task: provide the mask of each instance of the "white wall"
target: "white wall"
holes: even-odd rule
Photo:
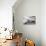
[[[41,8],[41,34],[42,46],[46,46],[46,0],[42,0],[41,5],[42,3]]]
[[[41,33],[40,35],[41,29],[41,0],[23,0],[23,2],[19,5],[16,7],[16,5],[14,5],[14,10],[13,8],[14,12],[15,20],[15,24],[16,28],[18,31],[23,33],[25,38],[28,37],[26,38],[31,39],[35,41],[36,45],[37,46],[41,46]],[[36,16],[36,24],[34,25],[24,25],[23,22],[23,17],[26,16]]]
[[[6,27],[10,29],[12,28],[12,8],[13,4],[17,1],[15,0],[0,0],[0,27]]]

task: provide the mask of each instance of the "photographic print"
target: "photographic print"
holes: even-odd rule
[[[36,24],[36,16],[24,16],[23,21],[23,23],[27,25],[30,24]]]

